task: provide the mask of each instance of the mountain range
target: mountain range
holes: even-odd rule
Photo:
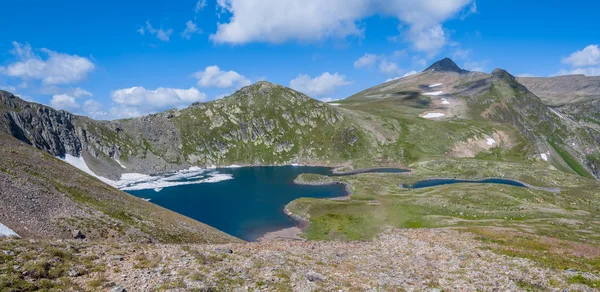
[[[0,241],[0,290],[75,289],[80,284],[99,289],[104,283],[123,282],[138,290],[157,288],[154,278],[173,280],[166,289],[217,287],[222,290],[240,289],[249,283],[258,289],[287,290],[341,289],[345,287],[410,287],[421,289],[446,285],[441,280],[436,285],[424,271],[440,272],[430,259],[442,255],[444,271],[474,263],[468,275],[487,285],[499,285],[508,290],[536,287],[593,287],[597,280],[598,256],[600,158],[600,79],[581,75],[518,78],[499,68],[490,73],[466,71],[447,58],[416,74],[380,84],[339,101],[323,102],[289,88],[263,81],[250,85],[225,98],[131,119],[100,121],[24,100],[6,91],[0,92],[0,232],[5,225],[30,242],[12,240]],[[114,183],[131,174],[157,175],[187,169],[234,165],[287,165],[291,164],[331,166],[343,171],[377,167],[400,167],[412,170],[401,178],[408,184],[447,176],[470,180],[494,177],[518,180],[526,188],[480,184],[459,184],[421,190],[405,189],[394,174],[360,174],[331,178],[301,175],[296,182],[345,184],[350,194],[346,200],[299,199],[289,203],[284,210],[308,223],[301,236],[306,239],[335,240],[339,242],[246,243],[211,227],[118,190]],[[404,256],[394,266],[412,262],[421,267],[411,276],[402,276],[410,268],[383,267],[384,259],[395,259],[400,253]],[[486,265],[498,278],[479,277],[475,271]],[[457,271],[439,277],[450,283],[462,283]],[[479,289],[467,280],[465,290]],[[344,243],[353,240],[373,240],[367,243]],[[551,281],[535,282],[538,278],[553,277]],[[429,229],[425,227],[451,227],[456,229]],[[41,260],[32,262],[34,250]],[[111,279],[93,277],[109,274]],[[399,228],[426,228],[417,231]],[[391,276],[379,273],[384,268]],[[354,273],[358,265],[365,269]]]

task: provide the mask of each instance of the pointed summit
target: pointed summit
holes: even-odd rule
[[[436,62],[422,72],[430,71],[445,72],[454,72],[462,74],[466,73],[470,72],[469,71],[462,69],[453,61],[449,58],[445,58],[441,60]]]

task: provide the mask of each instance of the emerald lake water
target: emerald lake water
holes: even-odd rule
[[[315,198],[332,198],[346,195],[345,187],[339,184],[318,186],[298,185],[292,182],[299,174],[306,173],[333,175],[330,167],[280,166],[278,167],[258,167],[220,168],[203,172],[199,174],[173,176],[168,182],[191,183],[162,188],[138,190],[126,190],[131,194],[141,198],[148,199],[153,203],[197,220],[244,240],[253,241],[268,232],[274,231],[295,226],[297,223],[283,212],[285,205],[298,198],[304,197]],[[212,177],[225,177],[230,179],[213,182],[190,184],[202,180],[207,181]],[[407,172],[400,169],[374,169],[366,172]],[[337,176],[345,174],[334,174]]]

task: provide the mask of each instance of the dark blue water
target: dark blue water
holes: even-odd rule
[[[234,179],[213,183],[206,183],[178,186],[165,188],[158,192],[151,189],[147,190],[127,191],[136,196],[149,199],[153,203],[195,219],[241,239],[252,241],[263,235],[264,233],[294,226],[297,223],[283,212],[284,206],[296,199],[301,197],[320,198],[332,198],[346,195],[344,185],[307,186],[294,184],[293,180],[302,173],[310,173],[326,175],[331,175],[331,168],[321,167],[283,166],[281,167],[249,167],[217,169],[219,174],[232,174]]]
[[[434,179],[419,181],[412,185],[402,185],[406,188],[423,188],[444,185],[460,183],[480,183],[497,184],[501,184],[520,187],[527,187],[527,186],[517,181],[507,179],[493,178],[489,178],[491,179],[475,180],[448,179]]]

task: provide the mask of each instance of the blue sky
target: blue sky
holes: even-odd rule
[[[292,87],[318,99],[328,100],[346,97],[387,80],[422,70],[438,59],[449,56],[465,69],[489,72],[498,66],[516,75],[549,76],[574,73],[600,76],[600,58],[597,14],[600,4],[595,1],[579,1],[567,4],[563,1],[551,1],[395,0],[202,0],[160,1],[21,1],[2,2],[4,28],[0,36],[0,87],[30,100],[100,119],[130,117],[188,105],[196,101],[206,101],[225,96],[245,85],[264,80]]]

